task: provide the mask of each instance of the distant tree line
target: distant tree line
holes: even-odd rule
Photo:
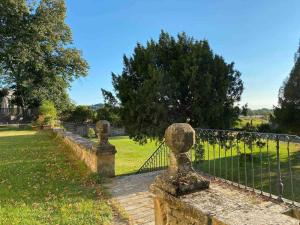
[[[250,116],[255,116],[260,115],[265,116],[269,116],[273,114],[273,109],[261,108],[263,109],[248,109],[247,115]]]
[[[80,105],[76,106],[65,112],[62,118],[65,121],[73,122],[78,123],[95,123],[100,120],[106,120],[110,122],[113,126],[120,127],[123,125],[120,116],[120,107],[115,97],[109,92],[103,89],[101,89],[104,100],[104,104],[97,104],[96,108],[95,105],[90,106]]]

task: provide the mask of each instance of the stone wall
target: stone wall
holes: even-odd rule
[[[154,200],[154,204],[156,221],[156,225],[234,225],[299,225],[300,221],[289,214],[291,210],[290,206],[285,204],[267,199],[252,193],[240,190],[227,184],[211,181],[209,189],[188,194],[178,197],[176,197],[160,189],[152,187],[152,191],[155,195]]]
[[[87,137],[88,135],[88,131],[90,127],[96,131],[96,125],[94,124],[81,124],[66,122],[62,122],[62,124],[65,128],[67,130],[75,134],[82,135],[80,136]],[[126,135],[126,133],[125,128],[111,127],[110,128],[110,136],[122,136]]]
[[[114,147],[107,150],[107,148],[103,148],[99,149],[99,144],[93,142],[80,136],[64,130],[63,128],[52,128],[52,132],[64,142],[73,152],[79,160],[83,161],[88,168],[93,172],[96,172],[104,176],[111,177],[115,176],[115,152]]]

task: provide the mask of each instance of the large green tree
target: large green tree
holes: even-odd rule
[[[55,105],[61,112],[70,103],[69,98],[67,93],[67,89],[72,81],[78,77],[86,75],[88,66],[86,62],[82,57],[80,51],[72,47],[72,36],[70,28],[65,24],[66,12],[66,8],[64,0],[41,0],[36,2],[29,0],[1,0],[0,7],[0,83],[14,90],[16,104],[25,108],[31,108],[39,106],[42,101],[47,100],[53,101]]]
[[[243,85],[240,72],[234,69],[234,63],[226,63],[220,55],[214,54],[206,40],[197,41],[183,33],[179,34],[177,38],[172,37],[167,33],[162,31],[158,41],[151,40],[144,46],[138,43],[131,57],[124,56],[123,62],[124,66],[122,73],[118,75],[113,73],[113,85],[121,104],[121,117],[128,133],[137,140],[141,141],[145,141],[147,137],[161,137],[166,127],[172,123],[189,121],[192,126],[197,127],[222,128],[229,128],[237,118],[239,113],[239,109],[235,104],[240,100],[243,89]]]
[[[110,92],[103,89],[101,89],[102,94],[104,99],[104,103],[103,107],[99,108],[97,111],[97,120],[106,120],[110,122],[112,126],[118,127],[122,126],[122,123],[120,117],[120,107],[118,102],[114,95]]]
[[[279,97],[278,106],[274,110],[274,119],[277,124],[282,132],[293,133],[300,135],[300,44],[299,48],[295,56],[295,62],[294,66],[291,71],[289,76],[283,84],[279,91]]]

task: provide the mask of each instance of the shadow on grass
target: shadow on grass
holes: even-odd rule
[[[27,130],[29,131],[33,129],[28,125],[29,126],[22,126],[20,127],[16,126],[12,126],[0,125],[0,132],[5,131],[14,131]]]

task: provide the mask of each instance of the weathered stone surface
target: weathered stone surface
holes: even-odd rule
[[[177,196],[183,195],[189,193],[199,190],[206,189],[209,187],[209,181],[193,170],[191,161],[187,153],[192,146],[194,145],[195,141],[195,132],[192,127],[188,124],[184,123],[176,123],[168,127],[165,133],[165,141],[167,146],[171,149],[170,156],[170,165],[167,171],[161,175],[157,177],[153,185],[162,189],[172,195]]]
[[[189,124],[185,123],[176,123],[171,125],[166,129],[165,134],[165,140],[166,144],[172,151],[175,154],[185,153],[194,145],[195,141],[195,132],[194,130]]]
[[[98,172],[103,175],[107,177],[111,177],[115,176],[115,157],[116,151],[115,146],[111,145],[108,140],[110,129],[110,123],[105,120],[101,120],[96,123],[97,136],[98,134],[99,139],[99,143],[97,147],[97,151],[96,152],[98,160]]]
[[[149,187],[152,182],[157,175],[161,173],[159,170],[158,172],[154,172],[141,174],[137,174],[126,176],[115,177],[115,178],[108,180],[110,181],[107,185],[107,187],[112,196],[114,200],[118,202],[121,209],[123,209],[130,218],[132,224],[141,225],[155,225],[154,217],[154,213],[153,196],[149,191]]]
[[[209,189],[193,193],[178,197],[172,195],[159,189],[153,190],[155,204],[154,204],[157,221],[156,225],[169,225],[173,224],[198,225],[208,225],[212,224],[217,225],[300,225],[300,221],[285,214],[290,210],[289,206],[279,202],[266,200],[267,199],[250,192],[244,191],[223,183],[215,182],[211,182]]]
[[[110,130],[110,123],[108,121],[104,120],[101,120],[96,123],[96,129],[99,140],[99,144],[101,145],[105,145],[109,142],[108,141]]]
[[[222,184],[216,182],[210,184],[208,180],[194,171],[187,153],[194,143],[194,130],[187,124],[173,124],[166,130],[165,137],[166,143],[171,150],[170,157],[170,166],[166,172],[156,177],[155,182],[151,185],[150,190],[154,195],[155,225],[174,225],[178,224],[191,225],[287,225],[299,225],[299,220],[286,215],[289,208],[285,205],[268,201],[254,194],[246,193],[240,190],[235,189],[231,186]]]
[[[60,137],[65,144],[70,147],[77,157],[84,162],[91,171],[96,172],[102,175],[107,177],[111,177],[115,176],[115,155],[116,151],[114,146],[108,143],[100,145],[95,143],[94,142],[75,134],[66,131],[62,128],[52,128],[53,133]]]

